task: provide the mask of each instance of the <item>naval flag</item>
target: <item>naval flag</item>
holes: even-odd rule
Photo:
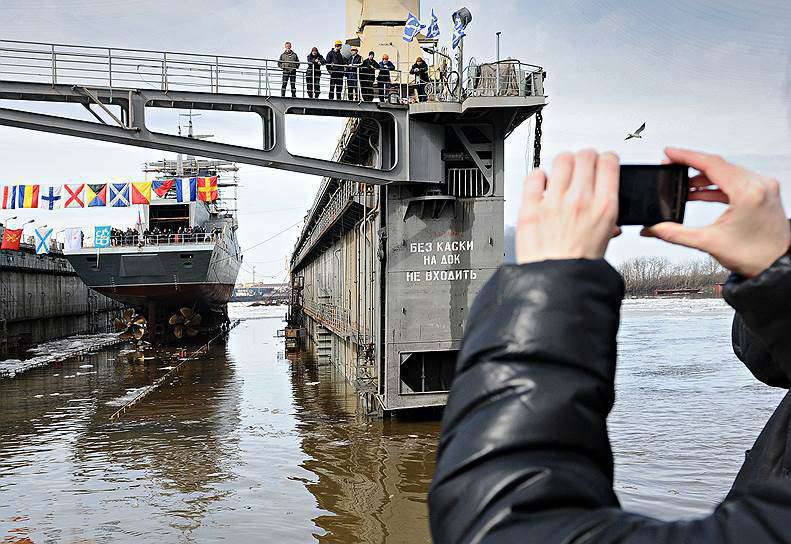
[[[429,39],[438,39],[440,35],[440,31],[438,23],[438,19],[434,12],[433,8],[432,10],[431,21],[429,25],[425,36]]]
[[[461,41],[466,35],[464,30],[465,26],[464,22],[461,17],[454,17],[454,28],[452,38],[452,48],[455,49],[460,45]]]
[[[131,204],[149,204],[151,199],[152,182],[133,182],[131,185]]]
[[[38,208],[39,194],[40,189],[39,185],[19,185],[17,188],[17,200],[18,208]]]
[[[212,202],[218,199],[218,193],[217,176],[213,176],[211,177],[202,177],[198,178],[198,200],[206,202]]]
[[[36,228],[35,231],[36,253],[40,255],[49,253],[50,251],[51,240],[53,232],[53,228]]]
[[[44,187],[39,197],[39,203],[38,207],[42,209],[52,210],[61,207],[61,185],[56,186],[50,186]]]
[[[174,179],[167,179],[163,180],[155,180],[152,184],[153,194],[154,199],[164,199],[169,191],[173,186],[175,181]]]
[[[2,209],[15,209],[16,205],[16,186],[4,186],[2,194]]]
[[[85,184],[64,184],[65,194],[65,199],[63,205],[64,208],[81,208],[85,207],[85,198],[84,194],[85,190]]]
[[[69,250],[79,250],[82,246],[82,230],[79,228],[67,228],[65,230],[64,249]]]
[[[109,192],[109,206],[114,207],[129,207],[130,203],[130,198],[129,194],[130,192],[128,183],[112,183],[108,184]]]
[[[3,232],[2,242],[0,244],[0,249],[7,250],[13,250],[18,251],[20,248],[21,237],[22,238],[23,229],[10,229],[6,228]]]
[[[418,18],[413,14],[409,11],[407,19],[405,23],[403,36],[403,40],[411,43],[420,31],[425,28],[425,25],[421,24]]]
[[[110,246],[111,226],[95,226],[94,235],[94,247],[99,248],[105,248]]]
[[[190,178],[179,178],[175,180],[176,190],[176,197],[178,202],[192,202],[196,201],[197,193],[197,178],[194,177]]]
[[[85,197],[86,207],[105,207],[107,202],[107,184],[86,184],[85,189]]]

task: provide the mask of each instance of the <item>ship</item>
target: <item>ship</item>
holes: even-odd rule
[[[230,300],[242,261],[242,253],[237,240],[238,223],[235,203],[238,184],[238,165],[232,162],[179,156],[175,160],[167,159],[144,163],[144,173],[164,182],[181,178],[218,177],[218,199],[212,202],[196,201],[179,202],[175,184],[167,190],[162,198],[152,198],[149,205],[142,206],[133,232],[114,229],[109,248],[86,247],[63,251],[71,265],[86,285],[97,292],[122,303],[130,308],[116,327],[128,336],[160,344],[196,337],[202,337],[228,325],[227,304]],[[192,121],[190,117],[189,136],[193,138]]]

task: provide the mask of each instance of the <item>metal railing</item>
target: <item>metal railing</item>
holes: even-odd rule
[[[352,327],[348,310],[332,304],[322,303],[318,303],[311,301],[306,301],[303,306],[306,313],[337,334],[344,335],[348,335]]]
[[[498,62],[478,65],[470,64],[464,71],[462,79],[465,97],[515,97],[544,96],[543,83],[545,73],[542,67],[508,59]]]
[[[543,96],[543,71],[540,67],[511,60],[477,66],[471,65],[464,70],[459,84],[452,78],[443,80],[436,67],[431,67],[432,81],[418,86],[414,76],[398,69],[388,71],[389,81],[380,81],[381,71],[368,72],[359,66],[318,64],[303,62],[282,64],[279,60],[272,59],[121,48],[99,47],[10,40],[0,40],[0,79],[34,83],[79,85],[93,88],[122,89],[151,89],[163,91],[187,91],[275,96],[279,94],[304,98],[326,98],[332,85],[334,98],[357,101],[371,100],[390,101],[393,94],[398,102],[407,102],[417,92],[430,101],[458,102],[469,96]],[[500,76],[492,75],[487,66]]]
[[[332,195],[327,203],[321,210],[316,221],[311,225],[306,225],[305,229],[309,228],[309,232],[303,232],[300,237],[300,241],[295,249],[294,253],[297,257],[291,261],[296,262],[301,261],[323,235],[328,228],[335,223],[355,197],[361,194],[360,184],[347,180],[343,180]]]
[[[447,182],[448,194],[460,198],[472,198],[476,197],[489,196],[491,192],[491,186],[478,167],[474,168],[447,168]]]
[[[368,73],[359,66],[308,63],[304,62],[283,64],[279,60],[249,57],[240,57],[118,48],[108,48],[7,40],[0,40],[0,79],[38,83],[82,85],[94,88],[149,89],[164,91],[191,91],[216,93],[254,94],[259,96],[288,95],[306,98],[326,98],[332,84],[337,99],[361,100],[388,99],[382,93],[399,89],[406,80],[399,70],[389,70],[390,81],[378,82],[378,73]]]
[[[136,233],[133,235],[127,235],[111,236],[110,243],[110,247],[139,246],[153,246],[183,244],[198,244],[213,243],[220,235],[216,233],[174,233],[154,235],[141,235]]]

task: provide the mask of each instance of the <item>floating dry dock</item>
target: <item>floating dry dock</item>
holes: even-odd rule
[[[504,145],[512,131],[535,115],[536,136],[540,134],[540,112],[546,104],[543,68],[512,59],[481,64],[463,63],[462,46],[453,54],[436,49],[437,43],[419,37],[409,45],[401,39],[406,12],[419,13],[419,0],[348,0],[346,46],[357,45],[362,52],[388,53],[396,64],[386,101],[326,100],[326,77],[321,99],[306,94],[305,65],[298,68],[296,97],[280,97],[282,72],[276,60],[174,52],[5,41],[0,39],[0,99],[27,101],[26,108],[0,107],[0,125],[100,140],[317,175],[324,178],[290,261],[292,284],[290,326],[306,333],[289,338],[306,338],[322,357],[335,362],[358,387],[372,410],[391,411],[444,404],[469,307],[478,291],[503,260]],[[253,113],[262,119],[261,147],[248,147],[161,133],[148,126],[146,114],[152,107]],[[286,146],[286,116],[342,117],[348,121],[332,161],[290,153]],[[432,54],[431,84],[416,89],[426,101],[409,103],[407,96],[415,87],[409,74],[411,59]],[[88,109],[97,121],[28,110],[30,103],[56,102]],[[449,73],[441,68],[450,55],[455,55]]]

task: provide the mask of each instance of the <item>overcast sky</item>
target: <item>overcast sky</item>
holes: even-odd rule
[[[791,62],[791,3],[786,0],[711,0],[679,1],[554,0],[550,2],[475,1],[463,3],[474,13],[464,51],[481,62],[494,58],[494,32],[502,31],[502,54],[546,67],[549,105],[544,112],[544,163],[562,150],[593,146],[618,152],[624,162],[659,162],[664,145],[688,146],[716,152],[782,179],[786,204],[791,196]],[[276,58],[288,38],[302,58],[313,44],[324,53],[335,39],[344,39],[344,1],[298,2],[194,0],[188,3],[145,0],[0,0],[1,38],[10,39]],[[0,127],[0,184],[90,182],[139,179],[142,162],[164,157],[161,152]],[[300,221],[312,202],[319,178],[248,166],[241,167],[240,239],[243,249]],[[281,280],[298,227],[249,252],[239,280],[250,281],[250,266],[256,265],[257,279]],[[260,125],[252,115],[214,113],[196,119],[198,131],[214,133],[218,140],[255,146],[260,140]],[[506,223],[514,222],[521,182],[526,172],[527,125],[513,134],[506,147]],[[294,126],[288,141],[293,152],[330,153],[339,132],[336,120]],[[695,254],[654,241],[638,239],[634,227],[612,244],[608,257],[615,263],[633,255],[664,255],[680,260]],[[39,220],[57,226],[100,224],[111,218],[133,224],[136,214],[88,210],[62,210]],[[463,4],[441,0],[421,4],[424,17],[434,8],[439,17],[444,40],[449,39],[449,14]],[[712,219],[720,208],[695,203],[688,208],[688,224],[700,224]],[[151,115],[150,122],[158,129],[173,131],[178,123],[177,111],[162,110]],[[645,139],[623,142],[624,135],[646,121]],[[53,107],[38,111],[76,112]]]

